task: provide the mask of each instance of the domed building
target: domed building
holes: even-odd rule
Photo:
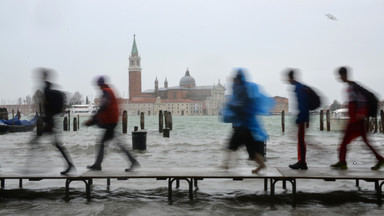
[[[185,74],[185,76],[180,79],[180,84],[178,85],[184,87],[188,88],[192,88],[196,86],[195,81],[195,79],[194,78],[190,76],[190,75],[188,68]]]
[[[165,79],[164,86],[160,88],[158,80],[156,76],[154,83],[154,89],[151,89],[141,92],[141,68],[140,63],[141,59],[139,55],[135,39],[129,61],[129,99],[125,103],[126,108],[131,115],[139,115],[142,111],[147,115],[158,115],[159,110],[171,112],[174,115],[218,115],[225,100],[225,87],[220,83],[207,86],[197,86],[195,80],[191,75],[189,69],[186,70],[185,75],[181,78],[178,86],[169,87],[167,79]]]

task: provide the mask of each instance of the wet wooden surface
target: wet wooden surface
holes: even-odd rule
[[[228,170],[219,168],[192,168],[188,167],[180,168],[138,168],[131,172],[125,172],[125,167],[121,168],[106,168],[100,171],[91,171],[84,168],[78,168],[76,172],[73,172],[67,175],[61,175],[60,173],[61,169],[54,169],[49,171],[36,169],[31,170],[15,169],[8,169],[0,171],[0,178],[8,179],[31,178],[54,179],[79,178],[259,178],[282,177],[276,168],[270,167],[261,171],[257,174],[251,173],[252,168],[233,168]]]
[[[375,171],[368,168],[352,168],[345,170],[340,170],[334,169],[330,167],[311,167],[307,170],[294,170],[287,167],[278,167],[277,169],[284,177],[288,178],[307,179],[352,179],[375,180],[384,180],[384,170],[379,170]]]
[[[356,168],[345,170],[336,170],[329,167],[311,167],[307,170],[294,170],[287,167],[277,167],[279,168],[269,167],[256,174],[251,173],[252,168],[248,167],[241,167],[229,169],[227,170],[214,167],[212,168],[193,168],[189,167],[177,168],[146,168],[140,167],[131,172],[125,172],[125,167],[119,168],[110,168],[106,167],[101,171],[91,171],[84,168],[77,168],[76,172],[72,172],[67,175],[61,175],[60,172],[63,169],[54,169],[48,170],[30,169],[26,170],[14,168],[0,169],[0,179],[29,179],[27,178],[56,179],[85,178],[245,178],[286,178],[309,179],[352,179],[375,180],[384,180],[384,170],[373,171],[368,168]]]

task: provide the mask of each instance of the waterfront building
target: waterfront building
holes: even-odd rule
[[[189,69],[187,69],[184,76],[180,80],[179,85],[171,87],[169,87],[167,79],[165,79],[163,87],[159,87],[159,83],[156,76],[154,83],[154,88],[142,91],[141,82],[142,82],[141,77],[142,70],[141,65],[141,58],[139,54],[135,38],[134,39],[131,54],[129,58],[129,66],[128,70],[129,76],[129,99],[120,99],[123,105],[123,109],[128,111],[128,115],[139,115],[143,112],[147,115],[158,115],[159,110],[172,112],[172,115],[188,116],[195,115],[217,115],[219,114],[225,99],[225,88],[221,83],[205,86],[197,86],[195,80],[191,75]]]

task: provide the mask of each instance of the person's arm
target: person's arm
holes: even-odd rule
[[[101,100],[101,104],[97,112],[86,122],[86,126],[90,126],[98,123],[98,115],[105,111],[108,107],[111,102],[111,97],[108,93],[107,91],[103,91],[103,95]]]

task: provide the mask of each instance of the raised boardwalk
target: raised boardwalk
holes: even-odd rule
[[[18,179],[21,188],[23,179],[33,181],[39,181],[45,179],[61,179],[65,180],[65,196],[68,201],[69,195],[70,183],[74,181],[81,181],[85,183],[86,195],[89,201],[91,198],[91,186],[93,183],[93,179],[106,179],[109,186],[111,179],[124,180],[137,178],[141,178],[161,180],[168,180],[168,199],[172,202],[172,191],[174,181],[178,188],[180,179],[188,182],[189,188],[189,198],[193,200],[193,187],[198,187],[198,180],[209,179],[231,179],[235,180],[252,179],[260,179],[264,180],[264,190],[268,191],[268,181],[269,181],[271,196],[275,195],[275,187],[277,182],[282,181],[284,190],[286,187],[286,181],[290,182],[292,186],[293,205],[295,205],[295,199],[297,184],[297,179],[313,179],[329,181],[344,180],[355,180],[357,187],[360,180],[374,183],[374,188],[377,195],[377,204],[382,205],[382,187],[384,183],[384,171],[372,171],[367,169],[334,170],[327,167],[312,167],[308,170],[293,170],[289,168],[281,167],[276,168],[270,167],[264,170],[259,174],[252,174],[250,168],[241,168],[237,169],[223,170],[212,168],[140,168],[132,172],[125,172],[120,169],[108,169],[101,171],[78,170],[75,174],[65,176],[58,173],[60,172],[39,174],[33,173],[28,173],[12,170],[2,170],[0,173],[1,189],[5,190],[5,180],[10,179]]]

